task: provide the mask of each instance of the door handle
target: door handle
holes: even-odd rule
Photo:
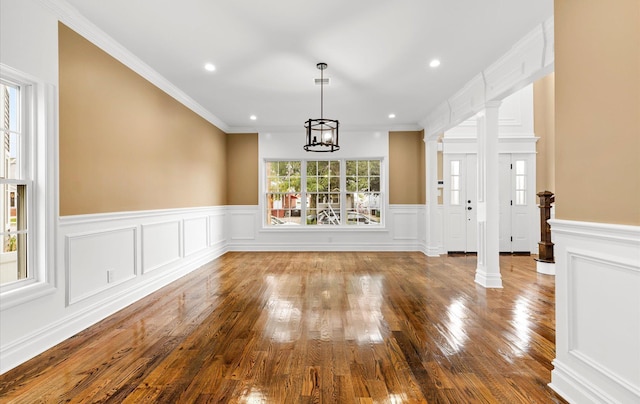
[[[467,210],[472,210],[472,207],[469,206],[468,208],[467,206]]]

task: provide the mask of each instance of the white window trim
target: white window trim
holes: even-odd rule
[[[57,122],[57,94],[55,86],[47,83],[4,64],[0,63],[0,75],[6,80],[20,83],[23,89],[28,89],[24,102],[29,102],[27,122],[25,145],[30,157],[28,170],[32,181],[29,194],[30,210],[28,214],[28,226],[30,235],[28,247],[28,261],[30,276],[24,280],[0,286],[0,311],[5,310],[55,292],[56,288],[55,263],[56,230],[55,225],[58,211],[57,190],[58,169],[56,159],[58,149]]]
[[[320,156],[317,158],[263,158],[259,169],[260,181],[259,191],[260,195],[259,207],[260,211],[261,231],[333,231],[337,230],[341,232],[347,231],[370,232],[386,231],[386,220],[388,203],[386,190],[387,162],[384,157],[345,157],[333,158],[330,156]],[[346,206],[346,161],[351,161],[353,160],[380,160],[380,203],[381,219],[379,224],[367,225],[350,225],[343,222],[339,225],[307,225],[305,221],[299,226],[280,226],[267,224],[266,205],[266,198],[269,193],[266,187],[266,182],[267,174],[265,168],[267,162],[282,161],[301,161],[301,189],[300,194],[303,200],[307,197],[306,178],[307,161],[340,161],[340,183],[341,215]],[[301,209],[301,217],[306,217],[307,211],[306,202]]]

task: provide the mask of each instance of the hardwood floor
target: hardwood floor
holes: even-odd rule
[[[532,257],[500,256],[504,289],[485,289],[474,283],[476,256],[429,258],[420,253],[329,252],[317,253],[234,253],[228,254],[82,332],[24,364],[0,376],[0,401],[13,403],[58,402],[147,402],[170,403],[214,402],[265,403],[416,403],[563,403],[548,386],[554,355],[554,277],[537,274]]]

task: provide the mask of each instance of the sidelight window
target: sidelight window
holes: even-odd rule
[[[526,160],[516,160],[515,165],[515,205],[526,205],[526,195],[527,191],[526,186]]]
[[[461,160],[452,160],[450,163],[450,205],[460,205],[461,185],[460,186],[461,172],[460,174],[461,166]]]

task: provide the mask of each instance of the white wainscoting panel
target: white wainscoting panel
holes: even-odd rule
[[[433,244],[434,250],[438,255],[442,254],[446,254],[444,246],[444,208],[442,204],[438,204],[440,205],[436,205],[435,218],[435,222],[431,228],[431,231],[433,231]]]
[[[222,241],[209,246],[208,234],[225,235],[224,220],[219,220],[226,215],[227,206],[126,212],[59,217],[56,235],[56,268],[63,269],[57,272],[58,289],[53,293],[4,310],[0,318],[3,335],[0,347],[0,373],[5,372],[110,315],[170,283],[227,252],[226,242]],[[189,255],[182,254],[181,242],[185,240]],[[218,218],[210,223],[209,217]]]
[[[640,403],[640,227],[555,220],[550,220],[556,256],[556,357],[550,386],[571,402],[582,403]]]
[[[343,226],[339,227],[325,226],[267,226],[262,223],[262,215],[259,206],[248,206],[228,206],[229,237],[227,246],[230,251],[425,251],[426,213],[424,205],[391,205],[385,211],[384,225],[376,226]]]
[[[181,234],[180,221],[170,221],[168,222],[145,224],[141,224],[141,239],[142,245],[141,249],[142,255],[142,269],[143,273],[147,273],[181,259],[181,247],[180,238]]]
[[[215,215],[211,215],[208,217],[209,223],[209,246],[213,246],[223,244],[225,243],[225,233],[226,221],[224,212],[221,212]]]
[[[389,209],[391,214],[390,220],[392,221],[394,230],[393,237],[394,240],[418,240],[418,213],[415,209],[399,208]]]
[[[232,210],[229,213],[229,224],[230,240],[254,240],[256,237],[256,232],[258,224],[259,211],[256,206],[252,207],[237,208],[231,207]]]
[[[207,239],[209,230],[208,226],[207,217],[200,217],[185,219],[184,222],[184,252],[185,256],[189,256],[197,252],[205,249],[208,245],[208,241]]]
[[[74,304],[109,288],[134,278],[136,274],[136,227],[127,227],[96,232],[67,235],[66,241],[67,247],[67,270],[68,300],[69,304]]]
[[[632,347],[638,343],[638,309],[640,305],[640,268],[621,263],[617,257],[607,257],[598,253],[573,251],[568,250],[567,254],[568,262],[567,271],[568,283],[573,286],[569,289],[569,352],[577,357],[611,373],[620,379],[634,380],[640,376],[640,351],[635,351],[638,361],[629,361],[627,356],[635,352],[619,349],[619,347]],[[629,297],[626,299],[616,299],[609,293],[614,289],[618,295]],[[617,331],[603,333],[603,329]],[[620,324],[619,319],[627,319]]]

